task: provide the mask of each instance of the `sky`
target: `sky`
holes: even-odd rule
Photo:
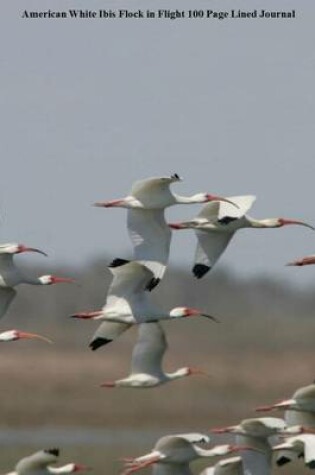
[[[307,0],[248,1],[172,0],[90,0],[17,0],[2,2],[0,21],[0,79],[1,163],[0,186],[1,242],[20,242],[41,248],[49,254],[51,263],[84,266],[92,259],[130,256],[131,248],[126,229],[126,211],[121,209],[108,210],[91,207],[95,201],[118,198],[127,195],[132,183],[141,178],[179,173],[185,181],[172,187],[178,194],[188,195],[203,191],[226,196],[256,194],[257,200],[250,214],[255,218],[282,217],[301,219],[315,225],[314,198],[314,142],[315,4]],[[297,285],[312,285],[315,279],[315,267],[289,269],[283,265],[292,259],[315,253],[315,233],[303,227],[289,227],[276,230],[244,230],[239,233],[217,265],[245,278],[267,274]],[[263,7],[267,10],[296,10],[296,19],[176,19],[84,19],[80,20],[22,19],[23,10],[113,9],[176,9],[222,10],[239,9],[250,11]],[[170,265],[189,269],[193,261],[195,238],[191,231],[173,235]],[[198,213],[200,205],[170,208],[166,214],[170,221],[190,218]],[[40,256],[24,257],[36,261]]]

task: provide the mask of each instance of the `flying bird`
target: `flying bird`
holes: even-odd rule
[[[101,310],[89,312],[80,312],[71,316],[72,318],[89,319],[103,321],[92,338],[89,346],[93,350],[111,342],[134,324],[139,324],[147,322],[155,322],[164,319],[171,319],[188,317],[193,316],[202,316],[217,321],[217,319],[205,313],[200,310],[188,307],[178,307],[174,308],[169,312],[162,311],[151,304],[148,294],[145,290],[148,283],[153,277],[152,271],[138,261],[129,261],[117,258],[110,264],[109,269],[113,275],[113,280],[109,288],[105,305]]]
[[[159,439],[151,452],[141,457],[125,459],[126,468],[122,475],[128,475],[144,468],[154,465],[154,475],[192,475],[189,465],[191,461],[201,458],[209,458],[218,456],[222,456],[245,449],[244,447],[233,445],[220,445],[208,450],[201,448],[196,444],[205,443],[209,443],[210,439],[206,435],[195,433],[189,434],[181,434],[165,436]]]
[[[227,202],[215,202],[206,204],[196,218],[189,221],[169,224],[170,227],[175,230],[194,228],[197,238],[197,246],[195,254],[195,263],[192,270],[196,278],[200,279],[213,267],[226,248],[236,231],[243,228],[278,228],[287,225],[302,225],[314,230],[314,227],[304,222],[296,220],[281,218],[272,218],[259,220],[251,218],[246,214],[254,202],[257,197],[250,195],[229,197]],[[237,206],[231,206],[232,203]]]
[[[164,213],[165,208],[177,204],[184,204],[203,203],[213,201],[229,201],[225,198],[205,193],[199,193],[189,197],[180,196],[171,192],[170,187],[171,184],[182,180],[177,173],[169,177],[157,177],[141,180],[134,183],[132,187],[129,195],[124,198],[108,201],[95,203],[95,206],[102,207],[120,207],[128,209],[127,216],[127,225],[129,234],[134,247],[134,259],[140,261],[152,270],[154,275],[148,286],[148,290],[152,290],[159,283],[165,272],[168,260],[171,240],[171,232],[165,220]]]
[[[284,451],[292,452],[295,456],[295,458],[299,458],[303,457],[305,465],[309,468],[314,469],[315,467],[315,434],[301,434],[296,436],[287,438],[286,441],[273,447],[273,451]],[[278,466],[283,464],[278,462]]]
[[[33,252],[42,254],[46,256],[44,252],[38,249],[27,247],[24,244],[8,243],[0,245],[0,318],[3,317],[16,294],[15,286],[20,284],[43,285],[48,285],[66,282],[73,282],[73,279],[58,277],[51,275],[44,275],[40,277],[34,278],[30,276],[25,276],[15,265],[13,259],[14,255],[26,252]]]
[[[212,433],[219,434],[230,433],[236,436],[235,443],[241,445],[246,445],[256,449],[256,452],[250,451],[244,451],[241,456],[243,461],[244,471],[245,475],[271,475],[272,465],[272,447],[269,438],[272,436],[280,434],[286,429],[287,425],[283,419],[271,417],[258,418],[244,419],[237,425],[220,428],[216,428],[211,430]]]
[[[189,367],[183,367],[172,373],[165,373],[162,368],[162,361],[167,348],[167,343],[164,331],[159,323],[144,323],[139,326],[138,335],[138,339],[132,353],[131,368],[131,372],[129,376],[121,380],[106,382],[101,385],[103,387],[116,387],[121,386],[143,388],[153,387],[184,377],[197,374],[204,375],[207,374],[198,369]]]
[[[51,449],[47,449],[39,451],[20,460],[17,464],[14,471],[5,475],[40,475],[63,474],[67,474],[76,472],[81,471],[86,471],[90,469],[84,465],[74,463],[70,463],[66,465],[59,467],[51,467],[50,465],[55,463],[58,461],[59,453],[59,449],[55,448]]]

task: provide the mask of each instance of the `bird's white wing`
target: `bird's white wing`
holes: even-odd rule
[[[9,307],[17,292],[13,288],[7,287],[9,288],[1,288],[0,286],[0,318],[2,318],[5,314]]]
[[[252,430],[257,431],[257,432],[262,429],[269,429],[272,431],[283,430],[285,429],[287,425],[284,420],[280,418],[270,417],[263,417],[259,418],[256,418],[246,419],[242,421],[241,425],[246,431],[246,428],[249,432]]]
[[[240,196],[228,197],[229,200],[237,205],[237,207],[233,206],[229,203],[225,202],[219,202],[219,209],[218,220],[222,219],[225,217],[236,218],[240,218],[246,214],[253,204],[256,199],[256,197],[252,195],[246,195],[244,196]]]
[[[116,322],[108,321],[103,321],[94,334],[89,344],[89,346],[93,351],[115,340],[124,332],[129,329],[131,325],[127,323]]]
[[[59,454],[59,449],[49,449],[47,450],[42,450],[20,460],[17,464],[15,468],[16,472],[20,475],[28,474],[34,472],[42,470],[51,464],[57,462]]]
[[[148,374],[159,377],[164,374],[162,370],[162,358],[167,348],[167,344],[165,334],[160,324],[155,322],[153,323],[145,323],[139,325],[138,335],[138,339],[132,353],[131,372],[133,374]]]
[[[120,313],[132,314],[134,309],[142,306],[144,308],[149,305],[145,291],[145,290],[154,277],[152,272],[147,267],[136,261],[128,261],[120,259],[114,259],[114,260],[109,267],[109,269],[113,275],[113,280],[109,288],[106,303],[104,309],[117,308]]]
[[[232,458],[223,459],[218,462],[215,466],[209,467],[202,471],[200,475],[243,475],[243,468],[242,461],[241,457],[230,457]]]
[[[315,401],[315,384],[313,384],[297,389],[295,393],[293,394],[292,399],[298,399],[302,400],[307,399],[314,399]]]
[[[156,285],[163,276],[168,262],[171,238],[171,231],[165,220],[164,214],[164,210],[153,210],[129,209],[128,212],[127,222],[129,234],[134,247],[134,258],[150,268],[153,273],[156,280],[152,282],[151,287]]]
[[[237,207],[232,205],[229,203],[216,201],[210,202],[203,206],[203,207],[198,215],[198,217],[206,219],[213,222],[225,218],[233,218],[237,219],[245,215],[252,205],[256,199],[256,197],[252,195],[247,195],[243,196],[238,196],[228,197],[229,200],[237,205]]]
[[[147,198],[152,199],[153,195],[157,194],[158,195],[165,192],[169,191],[170,184],[174,182],[181,181],[181,178],[176,174],[169,177],[155,177],[137,181],[133,185],[131,189],[131,193],[129,193],[143,203]]]
[[[304,460],[305,464],[311,468],[315,468],[315,435],[313,434],[303,434],[299,436],[298,436],[300,441],[304,444]]]
[[[298,453],[288,449],[288,450],[282,449],[284,450],[279,451],[276,456],[276,464],[281,467],[282,466],[295,460],[297,460],[298,456]]]
[[[234,233],[205,231],[197,229],[195,231],[198,241],[195,256],[195,263],[192,271],[196,278],[202,278],[214,265],[226,248],[228,244]]]

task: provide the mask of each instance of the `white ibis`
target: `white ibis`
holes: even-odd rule
[[[294,392],[291,399],[286,399],[274,404],[258,407],[255,411],[262,412],[277,410],[285,410],[285,421],[289,426],[300,425],[308,428],[315,429],[315,383],[307,386],[299,388],[298,390]]]
[[[12,243],[0,244],[0,318],[4,315],[16,294],[14,287],[19,284],[46,285],[55,284],[65,282],[73,282],[73,279],[58,277],[51,275],[45,275],[40,277],[34,278],[30,276],[25,276],[15,265],[13,261],[13,255],[26,252],[34,252],[42,254],[46,256],[44,252],[38,249],[27,247],[25,245]]]
[[[245,214],[251,207],[256,198],[250,194],[243,196],[228,197],[230,202],[216,202],[206,204],[196,218],[186,222],[170,223],[169,226],[173,229],[178,230],[191,228],[195,230],[198,242],[195,255],[195,263],[192,271],[196,278],[200,279],[211,269],[224,251],[236,231],[243,228],[278,228],[287,225],[302,225],[314,230],[314,227],[304,222],[296,220],[281,218],[276,218],[257,220],[250,217]],[[230,203],[237,205],[232,207]]]
[[[213,429],[211,432],[218,434],[227,433],[236,434],[236,443],[242,445],[244,444],[256,449],[256,452],[250,451],[251,452],[245,451],[242,453],[242,457],[244,468],[244,472],[247,475],[270,475],[272,466],[272,447],[268,437],[279,434],[287,427],[284,419],[270,417],[258,418],[244,419],[240,424],[226,427]]]
[[[204,193],[199,193],[189,197],[185,197],[177,195],[171,192],[170,185],[175,182],[181,181],[181,178],[176,174],[169,177],[158,177],[150,178],[135,182],[132,187],[129,195],[124,198],[115,200],[95,203],[97,207],[120,207],[128,209],[127,224],[130,237],[134,247],[134,258],[142,262],[153,271],[154,277],[148,286],[148,290],[152,290],[159,282],[164,274],[168,260],[171,237],[171,232],[165,220],[164,213],[164,208],[177,204],[184,204],[203,203],[211,201],[226,201],[226,199],[221,197]]]
[[[8,330],[0,333],[0,342],[17,341],[17,340],[26,339],[38,339],[44,341],[48,343],[52,343],[53,342],[49,339],[41,335],[34,333],[30,333],[14,329],[12,330]]]
[[[128,261],[121,259],[116,259],[110,264],[109,269],[113,275],[113,280],[109,289],[106,302],[104,306],[100,311],[84,312],[80,312],[72,315],[73,318],[90,319],[95,320],[104,321],[93,336],[89,346],[93,350],[111,342],[134,324],[138,324],[166,319],[171,319],[188,317],[193,316],[202,316],[217,321],[216,318],[209,315],[197,309],[186,307],[178,307],[174,308],[169,312],[162,311],[151,304],[148,295],[145,291],[147,285],[153,277],[152,271],[142,264],[136,261]]]
[[[50,465],[55,463],[58,461],[59,453],[59,449],[54,448],[52,449],[47,449],[39,451],[31,455],[20,460],[17,464],[14,471],[7,474],[8,475],[40,475],[61,474],[72,473],[80,471],[86,471],[90,468],[83,465],[74,463],[70,463],[66,465],[59,467],[51,467]]]
[[[220,460],[217,464],[211,467],[208,467],[199,474],[202,475],[244,475],[243,465],[241,457],[237,456],[236,457],[232,457],[225,459]]]
[[[162,368],[162,360],[167,348],[167,343],[164,331],[159,323],[145,323],[139,325],[138,338],[132,353],[131,368],[131,372],[129,376],[120,380],[102,383],[101,387],[116,387],[121,386],[139,388],[145,388],[157,386],[177,379],[196,374],[207,375],[199,369],[188,367],[183,367],[172,373],[165,373]]]
[[[296,436],[287,438],[286,441],[273,447],[273,451],[284,451],[293,453],[295,457],[293,458],[299,458],[303,457],[305,465],[309,468],[314,469],[315,467],[315,434],[301,434]],[[282,462],[277,464],[282,466]]]
[[[289,427],[287,428],[286,433],[288,434],[294,434],[310,432],[315,429],[315,383],[301,388],[300,388],[294,392],[291,399],[286,399],[274,404],[259,407],[255,410],[262,412],[276,410],[285,410],[285,421]],[[291,461],[294,457],[294,453],[289,454],[287,451],[283,451],[277,455],[277,465],[283,465]]]
[[[244,449],[244,447],[233,445],[220,445],[208,450],[201,448],[197,444],[209,442],[209,438],[205,435],[196,433],[198,434],[182,434],[165,436],[159,439],[151,452],[141,457],[125,459],[126,465],[126,469],[122,475],[128,475],[142,469],[154,465],[154,475],[192,475],[189,465],[191,461],[201,458],[208,458],[227,455]]]

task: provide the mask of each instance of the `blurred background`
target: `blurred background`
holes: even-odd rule
[[[191,273],[195,242],[193,232],[175,233],[173,239],[168,274],[152,296],[165,310],[180,305],[199,306],[221,319],[220,325],[200,319],[165,324],[170,347],[164,364],[168,370],[187,365],[198,366],[209,372],[210,378],[191,378],[151,390],[112,390],[98,387],[104,380],[126,376],[137,329],[129,331],[113,344],[92,353],[87,346],[97,324],[67,318],[74,312],[101,308],[111,276],[105,266],[115,257],[131,257],[123,210],[92,209],[92,202],[125,196],[135,179],[178,173],[185,181],[172,189],[182,195],[207,192],[225,195],[257,194],[252,216],[262,218],[279,216],[304,220],[314,225],[314,133],[315,5],[307,0],[277,0],[199,1],[159,0],[54,0],[2,2],[0,20],[0,98],[1,162],[0,185],[1,242],[19,242],[45,250],[50,256],[17,256],[17,263],[36,275],[53,273],[77,278],[77,284],[43,288],[20,287],[18,296],[0,325],[3,330],[14,327],[43,333],[54,340],[53,346],[38,342],[21,342],[1,346],[0,373],[2,392],[0,439],[1,472],[10,471],[18,458],[44,447],[61,446],[64,461],[75,459],[109,475],[120,473],[120,457],[147,452],[161,434],[208,430],[213,426],[236,423],[242,418],[255,416],[254,407],[291,395],[295,389],[314,380],[314,333],[315,267],[287,268],[284,263],[315,252],[314,233],[306,228],[292,227],[276,230],[246,230],[237,234],[210,275],[196,283]],[[108,20],[100,19],[22,19],[24,10],[33,11],[80,9],[125,9],[237,9],[296,10],[296,19],[261,20],[151,19]],[[167,220],[172,221],[193,217],[199,210],[199,206],[167,209]],[[284,469],[287,474],[302,473],[301,465]]]

